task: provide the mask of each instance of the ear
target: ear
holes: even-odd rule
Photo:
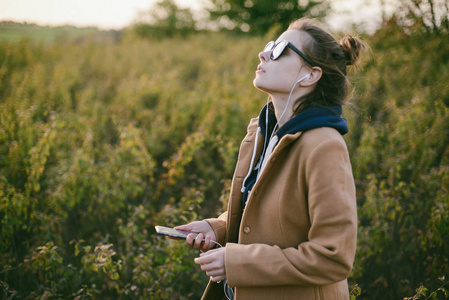
[[[317,83],[318,82],[322,75],[322,69],[319,67],[313,67],[309,74],[309,77],[304,80],[299,84],[302,86],[311,86]]]

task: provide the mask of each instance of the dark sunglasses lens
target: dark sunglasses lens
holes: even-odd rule
[[[283,42],[281,42],[277,44],[272,51],[271,58],[272,60],[276,60],[277,59],[281,56],[285,49],[287,45],[287,43]]]

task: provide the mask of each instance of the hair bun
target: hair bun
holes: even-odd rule
[[[361,51],[366,48],[366,45],[359,39],[348,34],[341,40],[340,44],[343,50],[345,57],[346,61],[346,65],[355,65],[357,62]]]

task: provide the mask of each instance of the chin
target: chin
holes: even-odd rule
[[[256,87],[258,87],[258,82],[259,80],[258,79],[260,78],[256,77],[253,79],[253,85]]]
[[[257,77],[253,80],[253,83],[254,87],[255,87],[260,90],[264,92],[266,92],[266,88],[265,90],[262,83],[261,85],[260,79],[259,81]]]

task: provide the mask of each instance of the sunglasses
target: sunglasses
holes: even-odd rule
[[[279,58],[283,53],[286,48],[288,47],[294,51],[299,55],[307,62],[312,66],[316,66],[317,64],[310,59],[303,53],[293,45],[293,44],[286,40],[283,40],[277,43],[273,41],[268,42],[263,51],[265,52],[267,51],[271,51],[270,58],[271,60],[275,60]]]

